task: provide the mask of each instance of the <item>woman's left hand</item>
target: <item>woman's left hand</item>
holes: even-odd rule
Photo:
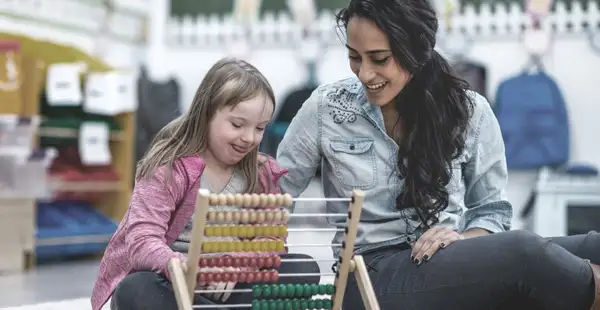
[[[415,264],[419,265],[424,262],[430,260],[433,255],[439,250],[447,247],[458,240],[463,240],[464,236],[451,229],[452,228],[434,226],[428,230],[422,235],[420,237],[414,245],[412,249],[411,258]]]

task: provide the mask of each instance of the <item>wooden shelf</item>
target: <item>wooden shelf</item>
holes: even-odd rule
[[[59,178],[50,178],[50,187],[52,191],[65,192],[65,191],[70,192],[119,192],[121,189],[121,181],[66,181]]]
[[[58,138],[78,138],[78,130],[75,129],[63,128],[44,127],[39,129],[39,137]],[[126,136],[123,132],[112,132],[110,137],[111,141],[122,141],[128,138]]]

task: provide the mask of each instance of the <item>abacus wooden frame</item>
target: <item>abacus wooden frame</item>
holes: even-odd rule
[[[349,273],[354,272],[362,299],[366,310],[379,310],[380,308],[370,280],[364,260],[361,255],[353,255],[353,251],[365,194],[359,190],[353,190],[348,215],[347,228],[340,257],[339,265],[334,284],[336,293],[332,297],[333,305],[332,310],[341,310]],[[215,195],[201,188],[198,193],[193,221],[192,235],[188,253],[188,260],[186,265],[180,259],[172,259],[169,263],[169,270],[174,292],[179,310],[193,310],[194,292],[196,287],[199,262],[209,206],[213,204],[221,204],[223,200],[223,195]],[[271,199],[275,199],[286,206],[290,206],[294,202],[289,199],[289,195],[269,195]]]

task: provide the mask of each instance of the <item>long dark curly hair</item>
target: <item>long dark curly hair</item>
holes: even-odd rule
[[[397,208],[402,211],[414,209],[423,227],[427,229],[439,221],[438,214],[448,206],[449,194],[446,187],[452,176],[452,161],[462,153],[465,145],[464,135],[473,109],[473,103],[466,93],[467,83],[454,75],[448,62],[434,49],[438,27],[438,21],[434,10],[428,0],[351,0],[348,6],[337,14],[337,23],[341,28],[346,29],[350,18],[356,16],[373,21],[387,36],[393,55],[399,64],[413,76],[397,96],[394,103],[400,118],[394,127],[393,138],[400,145],[397,160],[400,176],[404,182],[404,188],[397,198]]]

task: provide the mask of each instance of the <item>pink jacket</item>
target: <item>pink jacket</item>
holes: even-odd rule
[[[173,177],[167,185],[168,178],[165,166],[161,167],[150,179],[138,182],[135,186],[129,208],[105,250],[99,269],[99,275],[93,289],[91,300],[92,310],[100,310],[110,297],[118,284],[125,276],[134,271],[145,270],[164,274],[168,276],[168,261],[173,258],[179,258],[185,261],[185,255],[171,250],[170,246],[181,233],[194,212],[197,194],[200,184],[200,177],[205,166],[202,158],[195,156],[180,158],[173,166]],[[273,159],[269,157],[265,169],[260,170],[260,182],[264,193],[279,193],[278,179],[288,171],[282,170]]]

